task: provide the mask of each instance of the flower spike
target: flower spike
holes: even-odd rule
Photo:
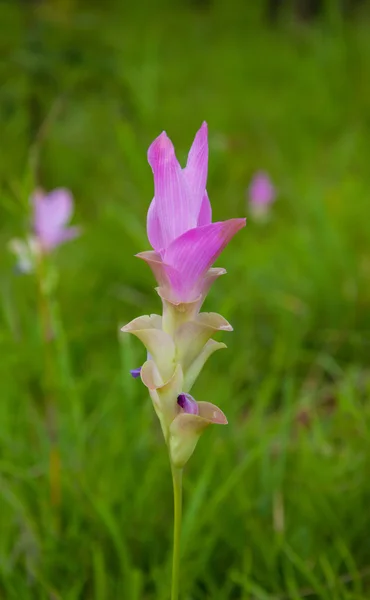
[[[153,171],[154,183],[154,197],[149,207],[147,218],[147,235],[152,248],[137,255],[149,265],[159,286],[157,290],[163,304],[163,315],[140,316],[121,329],[125,332],[133,334],[141,340],[148,352],[148,359],[141,368],[130,370],[133,378],[140,378],[147,388],[160,421],[172,463],[177,468],[182,468],[190,457],[202,432],[211,424],[227,424],[226,417],[218,407],[206,402],[197,402],[189,392],[207,359],[217,350],[226,345],[211,338],[220,332],[232,331],[232,327],[222,316],[215,313],[201,313],[200,309],[212,283],[226,270],[212,267],[215,261],[237,232],[245,226],[245,218],[239,218],[212,223],[212,211],[206,188],[208,165],[208,137],[207,124],[203,123],[196,134],[190,150],[185,168],[181,168],[176,156],[174,146],[164,131],[152,143],[148,151],[148,161]]]

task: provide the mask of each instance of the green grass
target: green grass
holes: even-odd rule
[[[370,408],[369,404],[370,286],[369,156],[370,48],[368,17],[346,24],[334,19],[311,26],[284,23],[272,29],[262,25],[257,12],[219,1],[205,12],[185,4],[133,5],[125,10],[112,2],[104,12],[60,2],[53,7],[20,8],[16,3],[1,3],[1,49],[6,59],[0,65],[1,196],[0,265],[0,600],[168,600],[172,541],[172,493],[169,467],[157,419],[141,382],[132,380],[127,372],[145,359],[140,343],[120,336],[119,327],[134,317],[161,310],[151,273],[133,254],[148,248],[144,218],[154,190],[145,152],[152,139],[165,128],[183,160],[196,130],[205,118],[210,129],[210,168],[208,188],[217,220],[248,214],[245,191],[255,170],[267,169],[280,192],[270,222],[262,227],[251,220],[218,261],[229,273],[214,285],[205,306],[226,316],[236,331],[223,337],[229,349],[211,357],[193,391],[196,398],[216,402],[228,415],[229,427],[207,430],[186,470],[182,574],[183,600],[366,600],[370,594]],[[58,527],[49,500],[48,468],[49,438],[45,427],[44,354],[38,324],[36,284],[32,276],[16,277],[6,243],[27,231],[28,196],[36,181],[47,189],[62,185],[71,188],[76,198],[75,222],[83,225],[84,235],[59,249],[54,260],[61,276],[57,293],[62,329],[57,346],[50,348],[55,365],[53,394],[58,406],[63,496]]]

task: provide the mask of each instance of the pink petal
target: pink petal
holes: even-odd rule
[[[178,297],[171,288],[171,281],[179,282],[177,287],[181,287],[182,275],[176,271],[176,279],[172,276],[167,287],[162,286],[156,289],[163,302],[163,308],[164,312],[174,312],[177,323],[193,320],[199,312],[207,294],[211,286],[218,277],[226,273],[226,270],[222,268],[211,268],[206,273],[197,283],[197,286],[185,301]],[[164,265],[169,271],[169,267]]]
[[[181,296],[183,300],[190,297],[194,292],[194,287],[201,278],[211,266],[236,233],[246,224],[246,219],[240,218],[238,219],[231,219],[227,221],[214,223],[204,226],[192,229],[188,231],[174,241],[166,250],[164,256],[164,262],[181,274],[181,278],[171,282],[174,289]]]
[[[155,199],[154,197],[147,212],[147,233],[149,241],[154,250],[158,252],[164,247],[164,245],[161,227],[156,206]]]
[[[201,295],[201,303],[202,304],[204,300],[207,295],[209,290],[216,279],[222,275],[226,274],[226,269],[218,267],[214,268],[210,268],[206,273],[200,284],[199,290]]]
[[[153,170],[155,195],[155,206],[160,225],[164,247],[166,247],[175,239],[190,228],[195,227],[198,213],[194,214],[192,208],[192,201],[191,194],[185,179],[184,174],[177,160],[172,142],[168,137],[164,131],[150,146],[148,152],[148,161]],[[153,232],[151,226],[150,236]]]
[[[206,186],[208,170],[208,130],[206,122],[204,122],[196,134],[193,143],[189,152],[186,168],[184,170],[184,174],[189,187],[191,191],[192,203],[192,209],[197,216],[199,217]]]
[[[173,281],[175,284],[180,285],[181,279],[181,274],[177,270],[170,266],[163,263],[161,256],[157,253],[152,251],[143,251],[145,252],[138,253],[136,257],[140,258],[146,262],[150,267],[153,273],[156,280],[163,290],[170,290]]]
[[[165,286],[168,282],[167,276],[164,267],[163,262],[160,255],[156,252],[152,251],[144,251],[137,254],[135,256],[145,261],[150,267],[153,273],[156,280],[160,286]]]
[[[157,253],[153,251],[145,251],[135,255],[139,258],[145,261],[150,267],[156,280],[160,286],[157,290],[164,303],[165,311],[167,302],[171,305],[178,306],[180,311],[186,316],[190,318],[190,313],[196,315],[199,311],[208,292],[211,286],[218,277],[226,273],[226,270],[222,268],[211,268],[205,274],[197,283],[197,287],[193,290],[191,294],[185,294],[186,299],[179,298],[174,291],[182,288],[182,273],[167,264],[163,263],[161,256]]]
[[[207,192],[208,191],[205,191],[202,202],[198,218],[197,226],[201,226],[210,224],[212,220],[212,209]]]

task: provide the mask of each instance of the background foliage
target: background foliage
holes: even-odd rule
[[[148,247],[144,218],[154,190],[145,152],[153,138],[166,128],[183,160],[195,132],[205,118],[210,128],[210,168],[208,188],[217,220],[248,214],[246,189],[255,170],[268,170],[280,193],[270,220],[264,227],[250,220],[221,258],[229,274],[216,282],[206,306],[226,316],[236,330],[224,338],[230,349],[212,357],[194,390],[195,397],[220,404],[229,418],[229,427],[208,430],[186,471],[182,575],[185,600],[368,599],[370,592],[370,524],[369,359],[370,305],[369,195],[370,59],[369,18],[365,2],[349,20],[331,2],[315,20],[304,21],[284,7],[278,21],[269,23],[262,3],[222,2],[91,3],[60,0],[50,3],[1,3],[0,123],[1,139],[0,182],[0,357],[0,599],[166,600],[169,596],[172,508],[170,475],[159,427],[143,386],[127,374],[144,360],[141,345],[119,336],[119,326],[138,315],[161,310],[149,269],[132,255]],[[28,197],[35,184],[48,189],[63,185],[74,191],[77,223],[84,225],[83,237],[60,248],[54,260],[60,273],[58,292],[60,336],[52,348],[54,396],[57,403],[63,486],[59,515],[50,507],[48,475],[49,438],[45,428],[44,351],[39,332],[36,285],[33,276],[16,276],[7,246],[10,237],[27,235]]]

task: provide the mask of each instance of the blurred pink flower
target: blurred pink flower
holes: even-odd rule
[[[155,196],[148,210],[147,223],[147,235],[154,251],[143,252],[138,255],[150,265],[163,293],[178,302],[188,302],[206,294],[213,280],[225,271],[220,269],[209,270],[212,265],[233,237],[245,225],[246,219],[240,218],[212,223],[212,211],[206,188],[208,165],[208,151],[207,124],[204,122],[196,135],[188,156],[186,167],[182,169],[177,160],[173,144],[165,132],[159,135],[151,145],[148,151],[148,160],[153,172]]]
[[[271,205],[276,200],[276,190],[268,174],[262,171],[258,171],[253,177],[249,187],[249,205],[252,216],[258,218],[262,218],[268,215]]]
[[[50,252],[59,245],[74,238],[80,234],[80,227],[67,227],[73,211],[73,198],[71,194],[67,189],[58,188],[46,194],[40,189],[35,190],[30,199],[32,211],[32,233],[25,239],[13,238],[8,245],[9,249],[17,258],[17,271],[21,273],[30,273],[34,271],[36,263],[41,256]]]
[[[46,194],[40,190],[36,190],[32,196],[31,201],[33,209],[33,229],[42,251],[49,252],[59,245],[74,238],[80,234],[80,228],[76,227],[68,227],[67,225],[71,218],[73,211],[73,198],[71,194],[67,189],[58,188]]]

